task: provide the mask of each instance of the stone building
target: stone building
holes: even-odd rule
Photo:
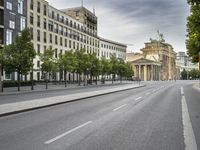
[[[175,79],[176,71],[176,54],[173,49],[173,48],[170,44],[166,43],[163,41],[156,40],[152,40],[149,42],[145,43],[145,47],[141,49],[143,57],[135,60],[130,61],[128,61],[132,63],[134,72],[135,72],[135,77],[140,78],[140,79],[145,81],[154,80],[171,80]]]

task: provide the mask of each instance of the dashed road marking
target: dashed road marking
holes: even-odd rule
[[[92,123],[92,121],[89,121],[83,124],[68,131],[58,136],[56,136],[56,137],[49,140],[44,143],[46,144],[50,144],[64,137],[73,132],[74,132],[79,129],[84,127],[84,126],[88,125]]]
[[[125,105],[122,105],[112,110],[115,111],[116,111],[126,106],[127,106],[127,104],[123,104]]]

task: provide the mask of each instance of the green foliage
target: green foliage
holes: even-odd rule
[[[17,87],[18,85],[18,81],[4,81],[4,87]],[[32,81],[21,81],[21,86],[31,86],[32,85]],[[35,86],[35,81],[34,84]]]
[[[188,55],[193,58],[192,59],[193,62],[198,62],[199,55],[200,49],[200,2],[197,0],[188,0],[188,2],[191,7],[191,14],[187,19],[187,30],[188,32],[186,41],[186,45],[188,50]]]
[[[100,62],[101,69],[101,73],[104,77],[104,75],[108,75],[111,71],[111,65],[109,60],[108,60],[104,57],[103,57]]]
[[[188,74],[186,70],[184,69],[181,73],[181,79],[183,80],[187,80],[187,78]]]
[[[66,53],[62,55],[60,55],[59,62],[58,60],[60,66],[62,66],[63,70],[67,72],[73,72],[75,69],[77,65],[77,60],[72,50],[68,51],[66,51]]]
[[[54,57],[54,53],[55,51],[56,50],[52,49],[52,47],[49,47],[49,48],[45,50],[43,54],[39,54],[40,60],[42,61],[41,70],[47,73],[53,72],[51,73],[58,71],[58,66],[57,61]]]
[[[24,29],[21,34],[21,35],[16,37],[15,42],[10,45],[5,46],[4,49],[4,69],[9,72],[17,72],[24,75],[28,73],[31,69],[33,65],[33,61],[32,61],[35,57],[36,54],[34,49],[33,44],[31,41],[31,37],[29,29]]]

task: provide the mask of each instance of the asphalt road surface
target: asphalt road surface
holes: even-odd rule
[[[200,91],[193,88],[193,82],[158,82],[148,83],[146,87],[124,91],[77,101],[55,106],[4,117],[0,117],[0,150],[185,150],[187,146],[191,150],[200,149]]]

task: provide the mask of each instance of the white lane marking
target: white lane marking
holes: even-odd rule
[[[89,121],[83,124],[68,131],[58,136],[56,136],[56,137],[49,140],[44,143],[46,144],[50,144],[58,140],[71,133],[83,127],[92,123],[92,121]]]
[[[184,95],[184,91],[182,86],[181,89],[181,95]]]
[[[136,101],[141,99],[143,97],[139,97],[135,99]]]
[[[116,111],[128,105],[126,104],[123,105],[119,107],[114,109],[113,111]]]
[[[197,150],[197,146],[194,133],[193,130],[192,125],[189,114],[187,104],[185,98],[185,96],[182,96],[182,116],[183,128],[184,140],[185,146],[185,150]]]

